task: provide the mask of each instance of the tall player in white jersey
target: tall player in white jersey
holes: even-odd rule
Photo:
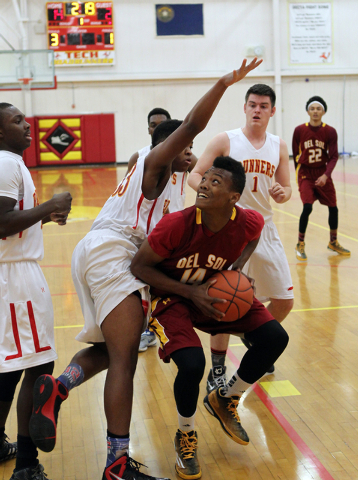
[[[288,149],[286,143],[278,137],[266,131],[270,118],[274,115],[276,95],[272,88],[263,84],[256,84],[247,91],[245,98],[244,111],[246,115],[245,127],[221,133],[214,137],[209,143],[190,176],[188,182],[191,187],[196,190],[205,171],[212,166],[214,159],[218,156],[229,156],[243,163],[246,175],[246,186],[238,204],[242,207],[253,209],[261,213],[265,220],[265,225],[255,250],[246,264],[243,258],[241,267],[243,272],[256,280],[256,296],[261,302],[270,301],[267,309],[279,322],[283,321],[293,307],[293,287],[288,262],[276,228],[272,220],[273,212],[270,203],[270,197],[277,203],[285,203],[290,199],[292,192],[290,184]],[[212,368],[209,375],[207,387],[208,391],[225,381],[225,358],[229,340],[229,335],[218,335],[211,338]],[[270,374],[274,370],[272,366]]]
[[[30,174],[22,159],[23,151],[31,145],[30,125],[26,122],[24,114],[15,107],[7,103],[0,103],[0,308],[0,462],[16,456],[16,444],[7,443],[5,432],[5,424],[13,399],[16,386],[25,371],[17,403],[18,434],[16,466],[11,479],[35,478],[41,480],[46,478],[42,467],[37,460],[37,450],[30,437],[28,425],[32,409],[32,390],[37,377],[44,373],[52,373],[54,361],[57,357],[55,350],[53,308],[48,286],[37,261],[42,259],[44,252],[43,245],[42,224],[52,220],[64,226],[71,207],[71,196],[68,192],[56,195],[50,200],[39,206],[35,187]]]
[[[137,250],[162,216],[170,201],[170,178],[175,162],[179,161],[197,134],[204,129],[227,87],[241,80],[250,71],[260,64],[256,58],[247,67],[245,59],[241,68],[221,78],[194,107],[182,123],[170,120],[158,126],[153,135],[159,135],[160,129],[165,130],[168,125],[174,124],[173,132],[161,143],[155,146],[146,157],[141,157],[108,200],[94,223],[91,230],[75,249],[72,260],[72,274],[85,319],[85,326],[77,338],[81,341],[95,344],[79,352],[58,379],[46,375],[39,378],[34,388],[34,411],[30,424],[31,435],[37,445],[46,451],[54,449],[56,438],[56,425],[61,402],[67,398],[69,390],[104,369],[108,368],[104,394],[104,402],[107,421],[107,462],[102,479],[109,480],[124,478],[147,480],[155,478],[139,472],[139,464],[128,456],[129,444],[129,429],[131,417],[133,390],[133,378],[137,362],[140,334],[146,326],[146,315],[149,305],[148,286],[133,276],[130,271],[130,263]]]
[[[173,172],[171,176],[171,192],[170,213],[185,209],[185,187],[188,174],[194,167],[197,161],[196,156],[192,154],[192,145],[190,145],[186,151],[187,158],[191,160],[186,170],[179,172]],[[152,139],[156,127],[163,122],[171,118],[171,117],[168,111],[158,107],[151,110],[147,116],[148,126],[148,132]],[[139,352],[145,352],[148,348],[157,344],[155,333],[148,327],[141,335],[141,339],[139,347]],[[144,147],[132,155],[129,160],[127,173],[129,173],[137,161],[139,157],[148,155],[153,146],[152,142],[151,144]]]

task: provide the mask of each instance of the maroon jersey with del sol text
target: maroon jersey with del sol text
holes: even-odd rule
[[[182,211],[166,215],[159,222],[148,238],[148,242],[155,253],[165,259],[155,266],[169,277],[185,283],[204,283],[214,272],[228,269],[241,254],[247,243],[258,238],[264,225],[263,215],[255,211],[234,206],[230,221],[218,232],[213,234],[202,222],[201,210],[193,206]],[[151,293],[158,296],[166,294],[151,287]]]
[[[326,165],[325,173],[329,178],[337,162],[338,158],[337,133],[335,129],[324,123],[317,127],[313,127],[308,122],[295,128],[292,144],[293,153],[293,157],[296,164],[304,165],[309,168],[320,168]]]

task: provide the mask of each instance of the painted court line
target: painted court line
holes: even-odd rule
[[[298,309],[294,309],[290,311],[292,312],[300,312],[315,311],[332,310],[347,309],[351,309],[358,308],[358,305],[351,305],[349,306],[342,306],[324,307],[316,308]]]
[[[268,396],[256,382],[252,388],[253,390],[272,415],[283,429],[291,440],[306,459],[308,460],[319,475],[321,480],[335,480],[315,455],[286,419],[269,398]],[[234,364],[237,369],[240,363],[238,359],[230,349],[228,349],[227,354],[230,359]]]
[[[295,218],[299,220],[300,217],[296,215],[290,213],[280,209],[274,208],[272,208],[274,211],[279,212],[285,215]],[[329,228],[315,223],[310,221],[310,225],[312,225],[327,231],[331,231],[330,230]],[[356,242],[358,242],[358,239],[355,238],[344,234],[340,232],[339,231],[339,236],[347,238]]]
[[[358,266],[344,265],[340,265],[320,264],[314,264],[299,262],[295,263],[289,263],[289,265],[294,266],[316,267],[320,267],[337,268],[344,268],[357,269],[358,267]],[[348,259],[351,257],[346,257],[344,258]]]

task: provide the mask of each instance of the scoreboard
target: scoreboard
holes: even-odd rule
[[[113,65],[115,61],[114,52],[113,6],[112,2],[50,2],[46,4],[47,16],[48,48],[54,51],[54,62],[56,67],[89,66],[100,65],[104,66]]]

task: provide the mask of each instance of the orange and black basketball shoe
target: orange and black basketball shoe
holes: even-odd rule
[[[130,457],[126,453],[119,458],[109,466],[105,468],[103,475],[102,480],[171,480],[167,478],[149,476],[139,471],[140,467],[144,465],[136,461]]]
[[[58,415],[62,402],[68,398],[68,391],[65,386],[51,375],[42,375],[35,382],[33,393],[33,411],[29,425],[29,429],[32,440],[39,449],[46,452],[50,452],[54,449],[56,442],[56,435]]]

